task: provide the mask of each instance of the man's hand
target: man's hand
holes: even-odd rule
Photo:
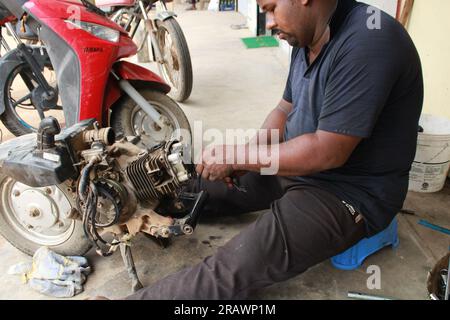
[[[198,164],[196,168],[197,173],[202,176],[202,178],[206,180],[213,181],[223,180],[228,177],[231,177],[232,174],[234,170],[233,170],[231,165],[221,165],[215,164],[206,166],[202,164]]]
[[[226,178],[232,177],[234,170],[233,165],[235,162],[235,158],[236,146],[230,146],[220,145],[214,147],[208,148],[203,151],[201,162],[197,165],[196,170],[198,174],[202,176],[203,179],[213,181],[223,180]]]

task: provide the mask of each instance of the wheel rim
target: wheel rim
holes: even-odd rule
[[[164,63],[161,66],[162,74],[165,81],[173,88],[178,91],[179,89],[181,73],[181,66],[177,52],[174,43],[170,34],[168,30],[163,26],[159,26],[158,31],[158,41],[163,58]]]
[[[173,136],[174,131],[181,128],[180,124],[175,115],[163,106],[157,103],[149,101],[154,108],[168,120],[167,128],[162,129],[137,105],[133,108],[131,116],[131,126],[133,129],[133,134],[141,138],[141,146],[149,148],[169,139]],[[173,137],[177,139],[181,137]]]
[[[34,75],[32,75],[31,70],[22,64],[16,67],[12,72],[6,84],[6,101],[12,113],[19,123],[31,131],[36,132],[38,129],[28,122],[36,123],[40,123],[40,117],[36,109],[32,103],[31,96],[31,92],[39,86]],[[47,80],[52,87],[56,88],[56,77],[53,71],[50,71],[46,66]],[[44,110],[44,116],[52,115],[63,121],[64,117],[63,112],[58,110]],[[30,84],[34,88],[30,88],[23,79],[19,73],[23,72],[30,76]],[[25,116],[31,119],[26,121]],[[63,123],[61,127],[65,127]]]
[[[0,185],[2,205],[0,212],[7,224],[17,233],[24,238],[40,246],[56,246],[62,244],[70,238],[74,231],[76,221],[65,218],[66,214],[71,211],[73,207],[63,189],[57,186],[41,188],[33,188],[25,185],[10,178],[5,178]]]

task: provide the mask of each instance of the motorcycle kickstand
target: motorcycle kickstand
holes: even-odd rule
[[[143,288],[143,286],[138,277],[131,250],[130,246],[125,243],[122,243],[118,246],[120,246],[120,250],[122,258],[126,267],[128,274],[131,280],[132,290],[133,294],[134,293]]]

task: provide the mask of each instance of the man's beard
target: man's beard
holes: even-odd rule
[[[291,46],[296,47],[300,47],[300,45],[299,41],[295,38],[291,36],[286,39],[286,40],[289,44]]]
[[[280,40],[284,40],[288,42],[290,46],[298,47],[300,43],[299,42],[296,37],[279,29],[275,29],[275,32],[278,36]]]

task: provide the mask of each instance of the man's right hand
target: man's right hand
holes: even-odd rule
[[[229,189],[233,189],[235,187],[235,183],[234,179],[242,176],[249,172],[246,171],[235,171],[232,176],[233,177],[227,177],[223,179]]]

